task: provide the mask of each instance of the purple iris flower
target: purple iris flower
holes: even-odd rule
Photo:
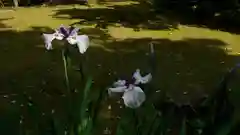
[[[69,26],[71,27],[66,27],[62,25],[56,30],[65,36],[64,37],[64,38],[68,38],[70,36],[76,36],[79,30],[80,29],[75,27]]]

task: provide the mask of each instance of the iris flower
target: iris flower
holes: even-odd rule
[[[145,84],[151,81],[152,77],[152,76],[150,73],[145,76],[141,76],[140,71],[138,68],[133,75],[132,79],[134,80],[133,83],[127,83],[127,81],[125,80],[119,80],[113,83],[113,87],[108,89],[108,92],[111,96],[111,93],[116,92],[123,92],[123,94],[122,98],[124,102],[125,105],[130,108],[136,108],[140,107],[143,102],[145,101],[146,97],[144,91],[137,85],[141,84]]]
[[[53,49],[52,44],[52,42],[54,39],[59,40],[67,40],[68,43],[72,45],[77,45],[78,48],[80,53],[82,54],[86,52],[86,51],[89,46],[89,37],[86,35],[78,35],[79,28],[71,27],[66,27],[62,25],[57,29],[56,29],[54,33],[52,34],[47,34],[43,33],[43,36],[45,44],[46,49],[49,50]]]

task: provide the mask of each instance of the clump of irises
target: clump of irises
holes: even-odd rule
[[[155,134],[166,134],[172,128],[172,124],[180,123],[179,128],[180,134],[186,134],[187,130],[188,129],[197,134],[215,134],[222,133],[223,129],[226,135],[231,131],[231,126],[232,116],[234,112],[234,108],[230,102],[228,96],[228,90],[227,85],[236,73],[236,69],[240,67],[239,64],[235,67],[225,76],[220,84],[220,86],[212,96],[206,98],[198,104],[194,105],[180,105],[167,97],[163,91],[161,94],[160,101],[157,101],[146,106],[143,105],[144,101],[147,105],[145,90],[142,86],[148,83],[150,83],[153,77],[155,68],[154,63],[155,59],[153,45],[151,43],[151,52],[152,71],[146,75],[142,75],[140,69],[136,69],[130,80],[117,79],[107,90],[110,96],[114,93],[122,93],[122,98],[125,106],[132,109],[133,115],[127,113],[122,117],[118,126],[118,130],[116,134],[120,134],[129,133],[132,124],[135,127],[132,134],[136,133]],[[68,134],[72,134],[71,129],[73,129],[75,135],[92,133],[92,128],[95,127],[94,122],[99,109],[98,107],[102,98],[100,93],[100,97],[94,104],[93,101],[89,101],[88,92],[92,83],[87,83],[84,91],[76,97],[84,96],[78,99],[84,99],[75,106],[71,106],[69,110],[70,114],[70,125]],[[68,27],[62,25],[51,34],[43,34],[46,49],[49,50],[53,49],[52,42],[54,40],[60,40],[65,41],[65,46],[69,47],[68,44],[77,46],[80,54],[84,54],[87,50],[89,46],[89,37],[86,35],[78,35],[79,28],[73,27],[72,26]],[[66,47],[63,50],[63,55],[66,83],[69,90],[68,74],[67,76]],[[142,117],[138,112],[138,107],[141,107],[140,111],[143,110],[148,110],[147,115]],[[69,101],[70,105],[74,103],[74,102]],[[128,121],[132,118],[133,116],[133,121]],[[69,99],[71,100],[71,95]],[[129,130],[125,129],[129,128]]]

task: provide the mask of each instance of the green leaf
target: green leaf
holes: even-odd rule
[[[83,96],[81,103],[80,110],[80,119],[83,119],[85,115],[86,109],[88,109],[88,105],[89,101],[88,103],[88,97],[92,84],[92,79],[93,78],[89,77],[86,83],[85,88],[83,92],[84,92],[82,96]]]
[[[231,131],[232,125],[231,121],[227,121],[223,123],[216,129],[215,134],[216,135],[229,135],[229,134]]]
[[[153,115],[151,123],[149,123],[148,132],[144,135],[153,135],[158,134],[158,127],[159,129],[161,122],[160,124],[160,120],[157,113],[154,114],[156,115]]]
[[[161,117],[161,121],[159,122],[161,122],[160,131],[161,129],[160,134],[162,135],[166,135],[168,129],[171,128],[171,127],[175,120],[174,118],[175,116],[175,103],[173,102],[168,101],[163,104],[162,105]]]
[[[0,114],[0,134],[3,135],[22,135],[23,131],[24,132],[20,123],[19,124],[20,120],[20,115],[18,111],[14,108],[9,108],[11,109],[7,109],[7,111],[1,111]]]
[[[81,122],[81,124],[79,124],[78,129],[78,135],[90,135],[93,131],[93,126],[92,119],[89,117],[84,118]]]
[[[180,135],[186,135],[186,117],[184,117],[182,121],[182,124],[180,130]]]
[[[139,128],[142,135],[150,135],[150,134],[155,132],[155,128],[158,128],[160,123],[159,120],[160,122],[158,115],[158,113],[153,106],[154,105],[148,104],[147,103],[145,104],[138,109],[138,128]]]
[[[125,133],[122,127],[122,124],[119,123],[117,128],[116,135],[125,135]]]
[[[203,119],[197,118],[196,119],[190,120],[189,123],[193,128],[198,129],[203,129],[206,125],[205,121],[201,120]]]
[[[95,90],[94,94],[96,94],[95,96],[91,96],[96,98],[92,99],[90,104],[89,105],[90,110],[89,111],[91,114],[92,120],[94,125],[94,127],[97,122],[97,118],[101,108],[101,104],[104,99],[106,95],[106,91],[104,89],[102,90],[96,89],[98,90]]]
[[[132,110],[128,108],[125,108],[124,113],[123,113],[119,123],[118,123],[116,135],[136,135],[137,131],[135,127],[136,127],[134,119]]]
[[[90,76],[86,82],[86,83],[85,87],[82,92],[78,92],[80,93],[77,95],[77,99],[75,104],[74,102],[75,107],[74,105],[73,112],[71,112],[75,114],[73,115],[74,123],[74,130],[75,134],[81,134],[87,135],[91,133],[92,131],[92,123],[93,125],[92,119],[89,112],[87,111],[88,109],[89,101],[89,97],[90,91],[92,84],[92,79]]]
[[[235,121],[235,122],[236,123],[232,124],[232,128],[230,133],[228,134],[230,135],[234,135],[238,134],[239,131],[238,131],[240,128],[240,122],[239,121]]]
[[[62,122],[58,119],[56,119],[58,118],[53,115],[51,118],[52,133],[52,135],[64,135],[65,130],[64,129],[63,123],[60,123]]]

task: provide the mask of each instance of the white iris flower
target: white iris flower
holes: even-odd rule
[[[70,36],[65,40],[67,40],[69,44],[74,45],[76,44],[78,47],[79,51],[81,54],[85,53],[89,46],[89,37],[86,35],[72,35],[74,36]]]
[[[146,97],[144,91],[138,86],[136,85],[141,84],[145,84],[151,81],[152,77],[152,75],[150,73],[143,77],[142,75],[141,77],[140,71],[138,68],[135,73],[133,75],[133,79],[135,79],[135,80],[134,84],[129,84],[127,87],[127,81],[125,80],[119,80],[115,82],[114,83],[113,85],[114,87],[108,89],[108,93],[110,94],[114,92],[123,92],[123,94],[122,98],[124,102],[125,105],[130,108],[136,108],[140,107],[142,103],[146,100]]]
[[[78,35],[79,28],[70,27],[66,27],[62,25],[57,29],[56,28],[55,33],[51,34],[47,34],[43,33],[43,36],[45,44],[46,49],[49,50],[53,49],[52,45],[52,41],[55,39],[59,40],[63,40],[65,37],[69,44],[73,45],[77,45],[80,53],[82,54],[85,53],[89,46],[89,37],[86,35]]]

